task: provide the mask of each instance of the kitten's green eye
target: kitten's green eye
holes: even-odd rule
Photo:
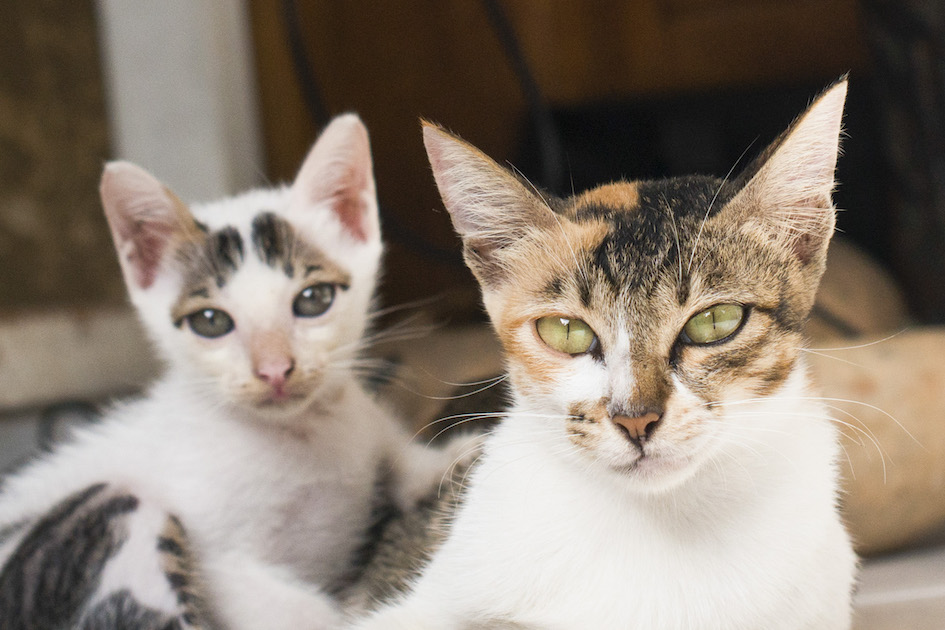
[[[220,337],[230,332],[234,327],[234,323],[231,317],[224,311],[217,309],[208,308],[197,311],[185,317],[189,327],[197,335],[208,338],[213,338]]]
[[[695,344],[708,344],[723,340],[736,332],[744,318],[744,307],[737,304],[718,304],[697,314],[686,323],[683,330],[684,341]]]
[[[597,337],[591,328],[583,321],[576,319],[570,319],[557,316],[540,317],[536,322],[536,328],[539,336],[544,343],[555,350],[572,355],[576,355],[588,352],[596,347]]]
[[[298,317],[316,317],[325,313],[330,307],[334,301],[336,289],[335,285],[327,283],[320,283],[308,287],[299,293],[296,297],[293,303],[293,313]]]

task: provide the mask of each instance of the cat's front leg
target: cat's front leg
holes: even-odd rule
[[[264,628],[274,630],[328,630],[341,627],[343,619],[339,605],[333,598],[319,590],[318,586],[297,578],[286,568],[265,563],[243,554],[232,553],[217,559],[207,559],[205,566],[207,588],[209,592],[215,618],[229,630],[257,630]]]

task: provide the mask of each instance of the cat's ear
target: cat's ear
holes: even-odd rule
[[[305,159],[292,186],[291,208],[293,212],[303,213],[316,207],[328,206],[348,233],[358,241],[370,241],[380,238],[380,231],[372,161],[367,129],[356,114],[346,114],[334,118],[321,134]]]
[[[554,214],[537,191],[530,189],[514,175],[473,146],[432,123],[421,120],[425,147],[442,200],[451,217],[455,229],[462,238],[467,262],[480,281],[487,282],[500,276],[504,269],[502,251],[533,232],[553,227],[556,221]]]
[[[803,265],[819,268],[825,261],[827,246],[834,230],[835,214],[831,196],[834,188],[843,110],[847,87],[845,78],[827,89],[793,124],[784,134],[769,147],[743,177],[748,181],[729,204],[744,218],[746,214],[765,225],[772,236],[790,248]]]
[[[100,195],[126,281],[132,288],[147,289],[152,285],[159,271],[163,259],[175,242],[198,236],[199,229],[188,208],[176,195],[145,170],[129,162],[117,161],[106,164],[100,183]]]

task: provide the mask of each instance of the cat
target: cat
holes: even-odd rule
[[[838,512],[837,431],[808,380],[802,352],[801,329],[813,303],[835,222],[832,191],[847,84],[845,78],[826,90],[792,126],[735,179],[694,176],[652,181],[617,181],[561,200],[547,195],[439,126],[423,122],[423,137],[437,186],[464,245],[464,258],[481,286],[484,304],[505,352],[513,406],[485,443],[483,456],[469,477],[445,539],[406,595],[351,624],[360,630],[450,630],[459,628],[836,630],[849,628],[856,558]]]
[[[190,208],[144,169],[123,161],[105,165],[100,192],[131,299],[167,367],[163,375],[141,399],[116,406],[99,424],[3,481],[0,502],[0,628],[158,628],[311,629],[337,627],[380,513],[413,509],[436,485],[456,453],[413,444],[398,418],[367,391],[358,378],[382,249],[368,132],[354,113],[335,118],[315,142],[291,186],[260,190]]]

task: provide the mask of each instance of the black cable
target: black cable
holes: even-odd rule
[[[297,3],[293,0],[282,0],[282,12],[295,74],[313,121],[319,130],[328,124],[332,114],[326,105],[316,78],[316,74],[305,45]],[[465,267],[461,256],[457,250],[440,247],[426,239],[410,227],[400,221],[399,217],[380,208],[384,231],[410,250],[428,259],[444,265],[460,268]]]
[[[498,0],[481,0],[488,18],[520,83],[533,122],[541,156],[542,174],[541,184],[554,192],[559,192],[564,182],[563,145],[549,106],[540,89],[531,71],[510,21]]]
[[[320,87],[314,79],[315,73],[307,53],[300,22],[298,8],[295,0],[282,0],[282,15],[287,37],[292,63],[303,97],[316,128],[321,129],[330,121],[330,115],[325,103]]]

